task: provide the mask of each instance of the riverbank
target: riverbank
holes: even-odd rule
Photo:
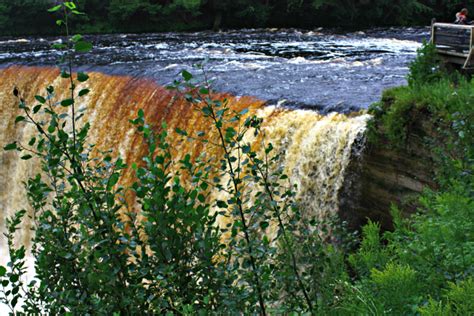
[[[445,74],[434,61],[432,49],[427,45],[420,53],[419,57],[411,66],[409,85],[386,90],[381,102],[374,104],[369,111],[374,117],[369,133],[369,146],[392,153],[385,163],[411,152],[410,159],[403,160],[407,173],[419,174],[418,182],[424,179],[431,183],[423,187],[418,194],[405,195],[405,200],[394,200],[391,213],[393,228],[387,232],[380,234],[380,224],[371,222],[363,228],[363,238],[359,249],[356,253],[349,256],[349,262],[356,272],[355,281],[349,288],[348,296],[343,299],[351,311],[382,313],[388,311],[395,314],[420,313],[424,315],[465,315],[474,313],[474,283],[472,265],[474,253],[474,98],[472,94],[474,83],[456,74]],[[384,182],[375,184],[383,187]],[[397,192],[400,197],[404,192]]]

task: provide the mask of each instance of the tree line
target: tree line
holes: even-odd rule
[[[439,0],[83,0],[78,3],[81,10],[89,13],[77,24],[82,32],[91,33],[181,31],[192,30],[265,27],[287,27],[310,28],[321,26],[330,27],[358,28],[376,26],[415,25],[428,25],[433,17],[445,21],[452,21],[455,12],[466,5],[467,1]],[[53,3],[61,1],[49,0],[0,0],[0,35],[51,34],[57,31],[52,22],[47,10]]]

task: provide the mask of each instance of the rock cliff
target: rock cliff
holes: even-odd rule
[[[392,204],[403,205],[403,216],[414,212],[417,204],[416,196],[426,188],[435,188],[434,177],[435,167],[427,141],[428,136],[433,136],[434,132],[429,120],[419,120],[418,124],[414,124],[408,131],[406,141],[403,147],[396,147],[389,144],[388,140],[384,137],[380,127],[375,127],[375,137],[369,137],[370,140],[362,140],[358,148],[354,149],[355,153],[348,170],[343,189],[340,194],[340,214],[343,219],[348,222],[350,228],[357,229],[369,219],[380,222],[384,229],[392,228],[390,209]]]

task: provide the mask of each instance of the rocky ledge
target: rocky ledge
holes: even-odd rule
[[[370,219],[381,223],[382,228],[391,230],[392,226],[390,211],[392,205],[402,205],[403,216],[415,212],[417,204],[417,195],[425,189],[435,187],[434,176],[434,163],[431,158],[432,154],[426,141],[427,137],[433,135],[433,128],[429,123],[429,119],[413,126],[407,135],[405,146],[397,148],[393,146],[378,132],[375,140],[362,139],[358,145],[362,150],[355,149],[354,157],[349,165],[343,188],[340,193],[340,215],[342,219],[348,222],[350,228],[358,229]]]

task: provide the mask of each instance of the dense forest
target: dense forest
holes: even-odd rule
[[[82,32],[91,33],[175,31],[214,29],[266,27],[287,27],[310,28],[321,26],[330,27],[360,28],[374,26],[415,25],[428,25],[432,17],[446,21],[451,21],[456,11],[465,6],[470,7],[466,1],[442,0],[80,0],[79,5],[81,10],[89,13],[79,24]],[[0,35],[50,34],[57,31],[47,11],[55,0],[0,0]]]

